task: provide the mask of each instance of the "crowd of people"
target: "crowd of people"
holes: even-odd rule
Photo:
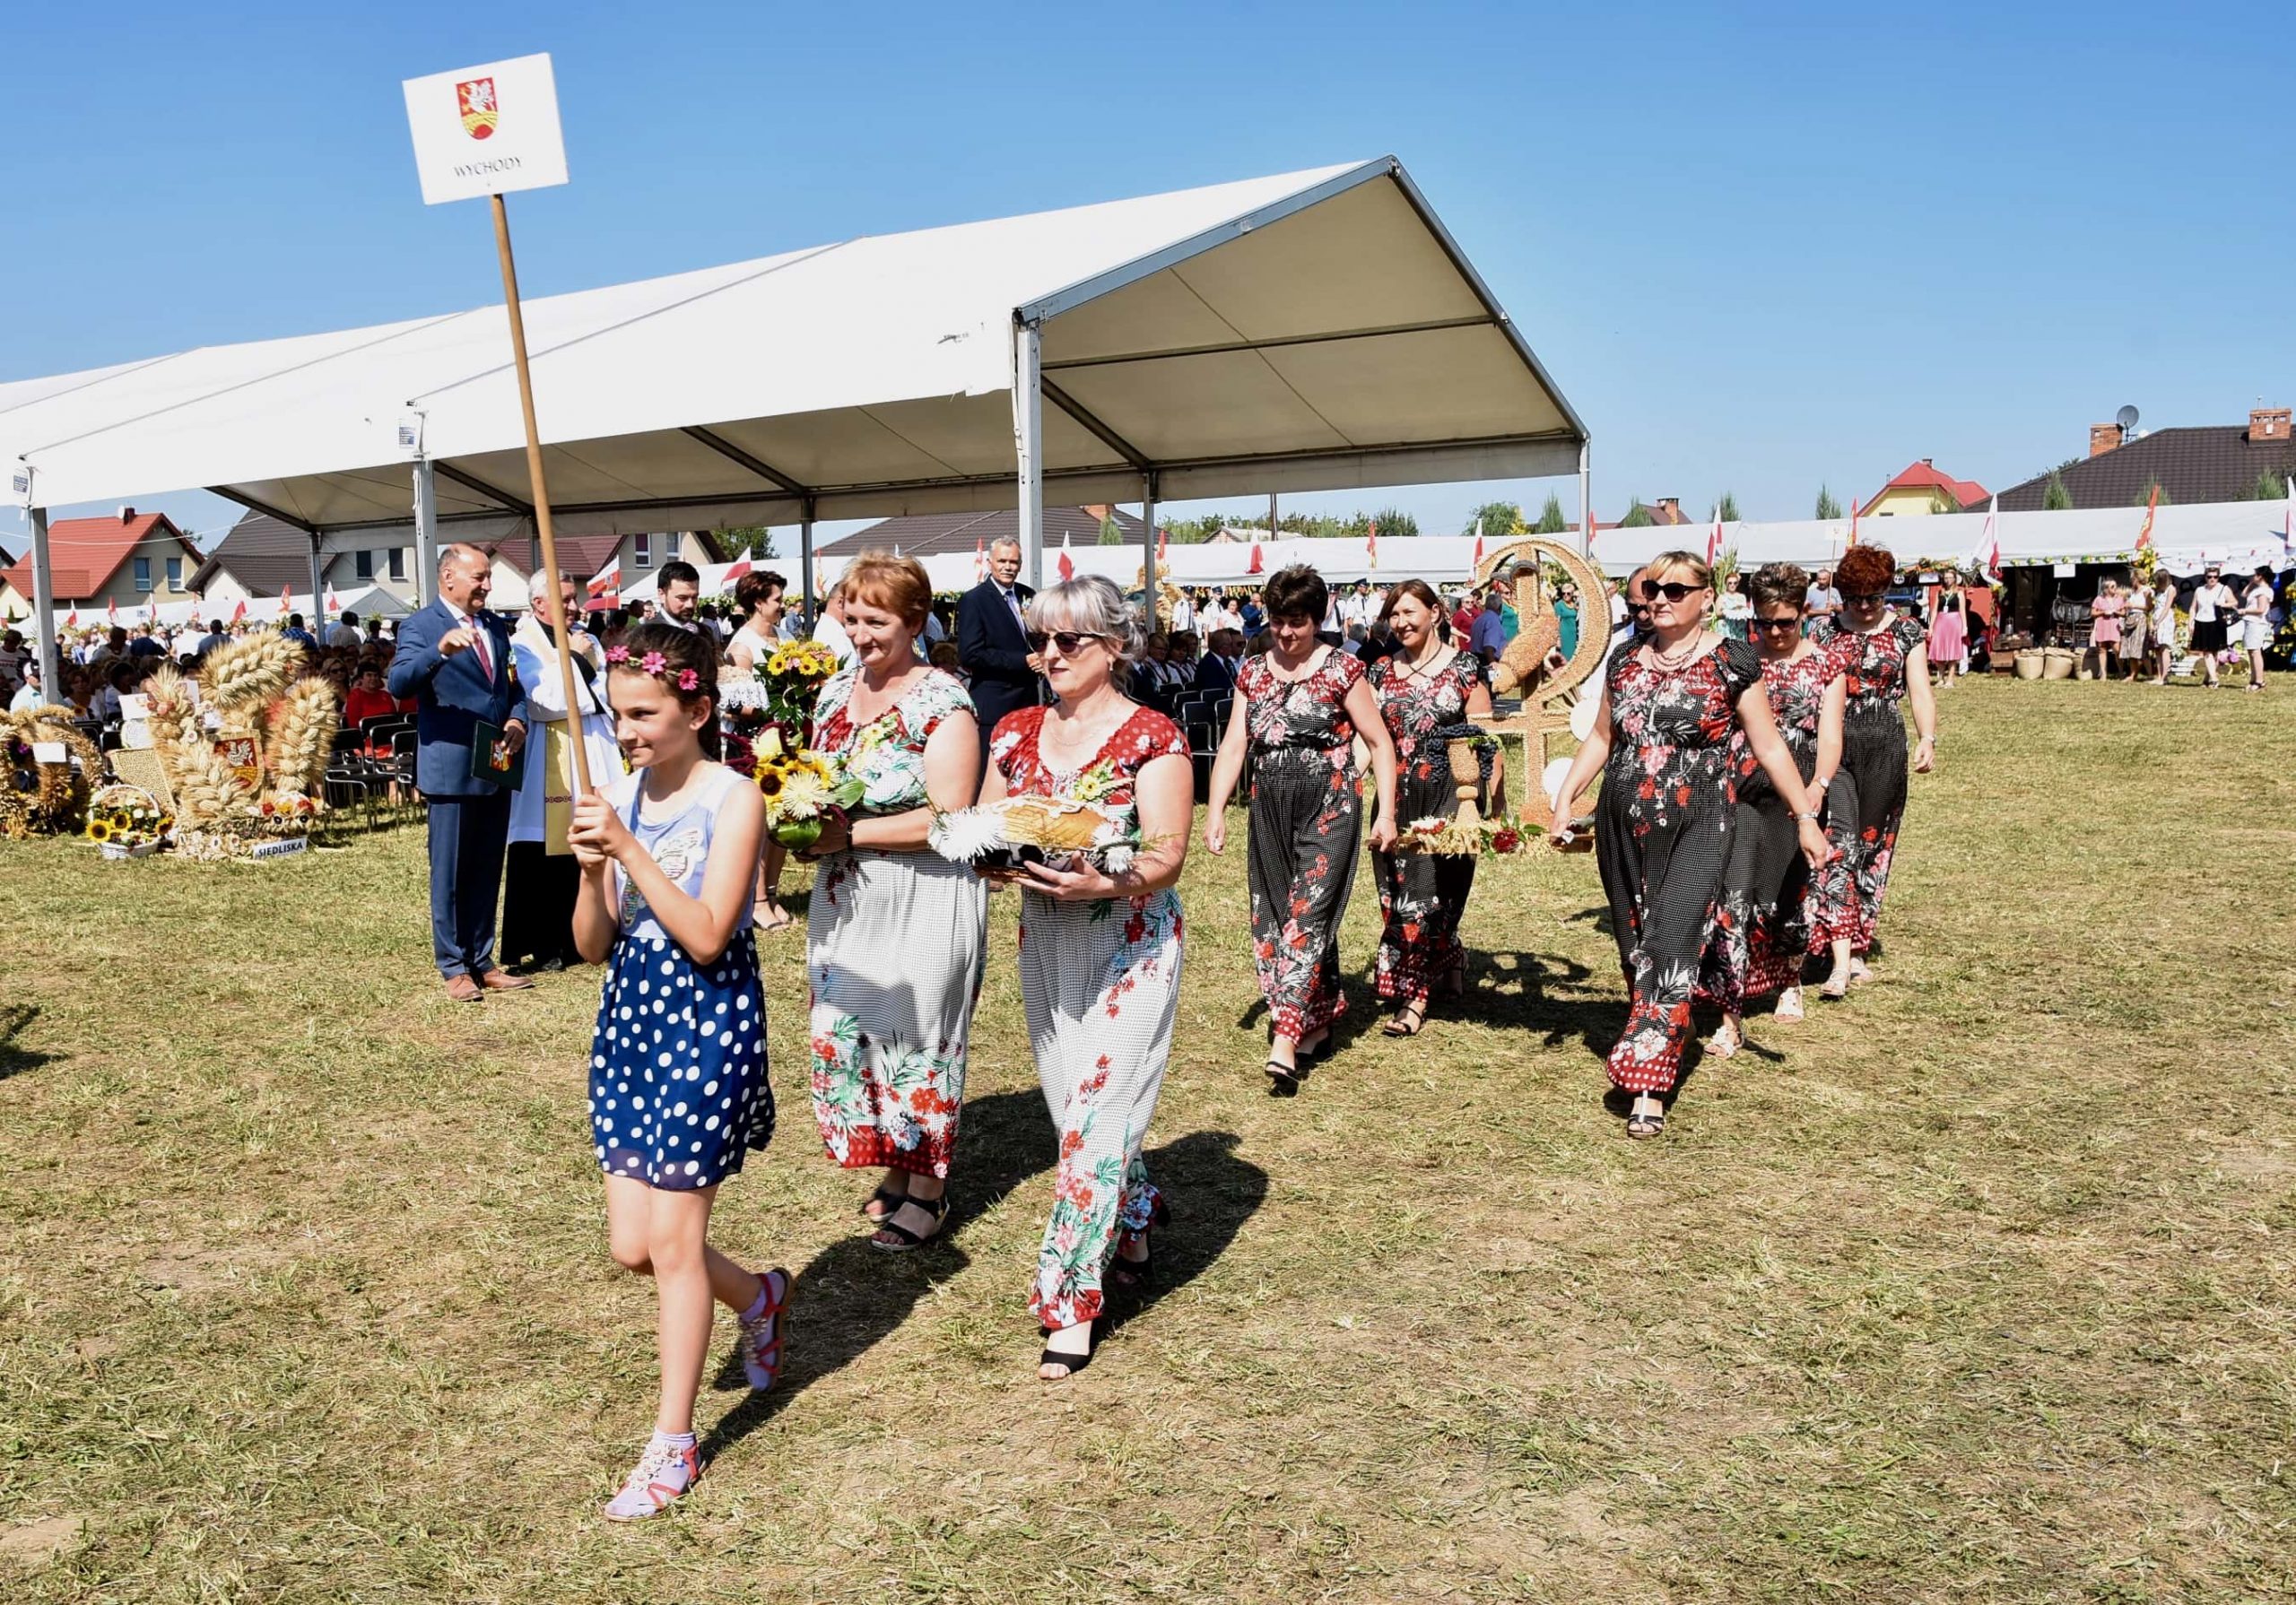
[[[1268,1089],[1300,1094],[1348,1006],[1339,931],[1361,864],[1378,888],[1382,928],[1368,966],[1389,1037],[1410,1037],[1468,985],[1461,930],[1476,862],[1396,850],[1402,824],[1457,808],[1452,758],[1492,706],[1478,631],[1506,630],[1504,587],[1458,599],[1411,579],[1352,605],[1309,568],[1280,571],[1253,593],[1257,637],[1208,597],[1195,615],[1212,628],[1146,632],[1113,583],[1084,577],[1032,593],[1002,549],[978,587],[940,608],[916,561],[872,552],[849,563],[820,618],[841,660],[814,707],[813,747],[839,759],[863,795],[801,854],[813,872],[804,915],[809,1105],[827,1158],[867,1176],[860,1230],[886,1254],[922,1250],[949,1222],[976,1003],[989,964],[988,898],[1001,888],[1021,896],[1017,964],[1028,1033],[1059,1157],[1027,1302],[1044,1335],[1036,1373],[1054,1384],[1089,1366],[1113,1295],[1147,1281],[1172,1204],[1142,1158],[1171,1054],[1187,940],[1178,887],[1195,834],[1197,783],[1189,739],[1166,710],[1175,692],[1225,695],[1202,842],[1225,855],[1231,799],[1246,785],[1252,958],[1266,1014]],[[1632,1137],[1661,1133],[1701,999],[1721,1016],[1708,1051],[1735,1054],[1756,999],[1795,1019],[1805,962],[1822,967],[1822,998],[1840,999],[1867,976],[1909,772],[1934,762],[1935,714],[1922,629],[1890,606],[1888,554],[1862,548],[1839,567],[1839,600],[1812,620],[1813,579],[1788,567],[1748,577],[1748,642],[1729,633],[1706,565],[1685,552],[1657,560],[1623,588],[1595,725],[1553,803],[1558,838],[1585,828],[1577,800],[1600,772],[1596,853],[1631,1002],[1608,1070]],[[691,600],[665,585],[657,616],[576,645],[617,750],[591,793],[569,799],[565,956],[608,966],[589,1059],[591,1120],[614,1259],[657,1280],[663,1371],[655,1435],[608,1510],[629,1520],[665,1508],[700,1473],[691,1417],[716,1302],[735,1313],[740,1361],[753,1386],[770,1386],[783,1361],[790,1275],[739,1267],[707,1241],[714,1191],[774,1134],[756,944],[777,927],[761,796],[718,759],[723,685],[796,628],[778,575],[747,577],[724,638],[692,620]],[[436,618],[408,620],[390,688],[422,704],[443,746],[472,718],[518,733],[565,714],[535,699],[556,664],[528,660],[448,553]],[[976,872],[929,846],[936,815],[1021,794],[1080,798],[1135,829],[1140,849],[1118,868],[1085,858]],[[438,958],[457,997],[515,989],[457,892],[473,848],[468,799],[431,799],[461,818],[432,831]],[[1920,740],[1909,760],[1900,707],[1911,704]]]

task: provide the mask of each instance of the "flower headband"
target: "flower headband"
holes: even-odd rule
[[[657,677],[665,677],[666,661],[663,654],[657,651],[649,651],[638,660],[638,667],[645,673]],[[682,690],[691,692],[700,690],[700,678],[696,670],[686,668],[678,672],[674,677],[674,684]],[[607,664],[613,665],[628,665],[631,661],[628,647],[618,644],[605,651]]]

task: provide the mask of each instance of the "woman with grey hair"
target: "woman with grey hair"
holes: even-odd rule
[[[1169,1059],[1181,967],[1181,909],[1177,891],[1193,824],[1193,770],[1186,737],[1170,718],[1131,699],[1122,688],[1144,643],[1124,595],[1105,577],[1083,576],[1039,592],[1028,608],[1029,646],[1040,658],[1055,702],[1009,713],[994,730],[983,804],[1022,794],[1083,801],[1131,826],[1137,846],[1100,868],[1081,855],[1064,864],[1037,862],[989,878],[1023,888],[1020,967],[1024,1009],[1043,1093],[1059,1136],[1055,1195],[1029,1303],[1047,1335],[1038,1370],[1042,1381],[1063,1381],[1089,1364],[1108,1280],[1137,1283],[1150,1272],[1149,1230],[1168,1214],[1140,1154]]]

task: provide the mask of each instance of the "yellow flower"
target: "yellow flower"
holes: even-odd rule
[[[109,823],[100,816],[89,820],[86,829],[86,834],[89,839],[100,843],[109,840],[113,833]]]
[[[785,812],[799,818],[813,817],[828,807],[830,801],[830,785],[816,766],[808,765],[794,770],[788,775],[781,799],[781,805]]]
[[[770,803],[779,798],[783,794],[787,778],[786,771],[778,762],[759,762],[755,773],[755,782],[759,790]]]

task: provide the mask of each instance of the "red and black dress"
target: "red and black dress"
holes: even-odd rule
[[[1373,967],[1377,993],[1383,1001],[1425,1010],[1434,981],[1457,967],[1464,955],[1457,935],[1474,881],[1477,860],[1470,855],[1373,853],[1384,925]],[[1367,671],[1397,752],[1396,816],[1399,824],[1456,815],[1458,805],[1448,747],[1449,735],[1461,731],[1469,698],[1483,683],[1483,665],[1471,654],[1457,651],[1443,666],[1418,673],[1399,655],[1378,658]]]
[[[1821,620],[1812,638],[1837,654],[1848,681],[1841,770],[1854,784],[1856,822],[1850,866],[1857,904],[1848,920],[1853,952],[1863,955],[1871,950],[1908,794],[1909,759],[1902,703],[1909,687],[1908,663],[1911,649],[1926,646],[1926,636],[1919,623],[1892,612],[1877,629],[1866,633],[1841,628],[1830,619]]]
[[[1813,880],[1799,850],[1798,829],[1790,809],[1758,766],[1740,781],[1736,830],[1718,905],[1700,990],[1733,1015],[1744,1014],[1745,1002],[1797,985],[1809,951],[1828,941],[1820,910],[1856,906],[1847,852],[1855,833],[1854,788],[1847,798],[1828,797],[1825,825],[1837,854]],[[1796,659],[1763,662],[1761,672],[1773,716],[1805,785],[1814,776],[1820,720],[1827,691],[1844,672],[1833,651],[1821,647]]]
[[[1611,745],[1596,811],[1598,863],[1631,997],[1629,1019],[1608,1059],[1610,1080],[1630,1093],[1665,1092],[1674,1087],[1691,1027],[1692,1003],[1735,832],[1739,781],[1752,764],[1739,736],[1735,708],[1739,697],[1761,677],[1758,655],[1750,645],[1727,639],[1679,670],[1655,669],[1633,648],[1613,658],[1606,684],[1612,709]]]
[[[1294,682],[1277,678],[1266,655],[1248,659],[1237,675],[1236,693],[1244,699],[1252,772],[1248,862],[1256,968],[1276,1034],[1296,1041],[1337,1019],[1346,1008],[1339,980],[1338,930],[1352,889],[1361,828],[1361,802],[1351,747],[1356,732],[1344,704],[1365,672],[1355,656],[1326,647],[1322,663]]]

